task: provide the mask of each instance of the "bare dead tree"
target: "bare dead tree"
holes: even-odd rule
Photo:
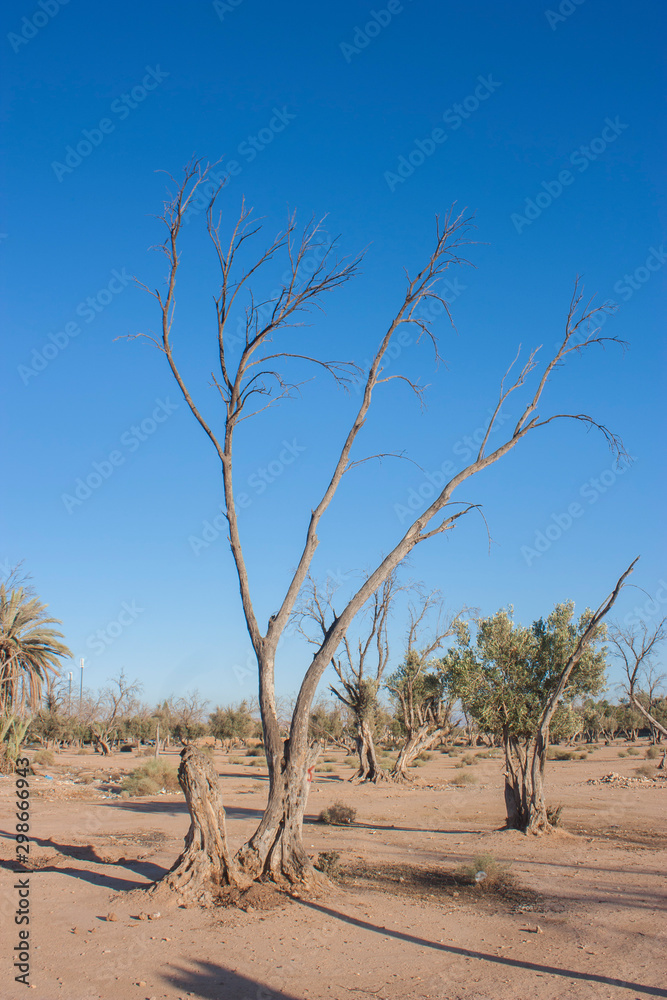
[[[228,239],[221,235],[222,216],[217,210],[220,187],[210,200],[206,215],[207,230],[219,268],[219,290],[214,299],[218,370],[210,375],[223,413],[220,432],[209,421],[195,399],[175,358],[173,336],[176,281],[180,262],[178,239],[187,207],[209,176],[210,166],[192,160],[166,203],[161,217],[167,236],[157,249],[165,255],[168,270],[165,290],[147,288],[158,304],[161,320],[160,336],[144,335],[162,352],[186,402],[214,449],[221,466],[225,512],[244,616],[258,666],[260,704],[269,775],[269,799],[259,827],[237,855],[239,865],[252,877],[267,876],[284,883],[314,883],[318,877],[302,843],[302,825],[308,787],[307,776],[311,752],[308,741],[309,711],[320,680],[357,613],[411,551],[422,542],[450,531],[461,517],[479,506],[473,503],[452,500],[454,492],[471,478],[502,458],[532,432],[564,418],[600,430],[617,457],[623,451],[620,439],[605,426],[584,413],[539,414],[539,406],[551,375],[573,354],[618,338],[602,337],[594,319],[608,307],[584,304],[580,283],[576,281],[560,346],[546,364],[513,429],[491,451],[488,446],[502,407],[511,394],[523,390],[538,364],[538,348],[532,351],[516,376],[510,376],[519,353],[502,380],[498,399],[475,459],[450,479],[368,576],[333,621],[305,671],[291,719],[288,738],[283,740],[277,720],[274,683],[276,652],[310,568],[318,544],[320,524],[345,476],[365,459],[352,460],[352,451],[368,417],[375,390],[392,382],[405,384],[420,396],[422,388],[402,374],[386,375],[382,363],[391,341],[401,326],[412,325],[438,349],[429,320],[422,318],[420,307],[430,300],[437,301],[449,316],[449,306],[438,290],[450,267],[467,263],[460,253],[466,243],[469,220],[452,212],[436,222],[435,243],[423,267],[412,276],[407,272],[397,309],[377,347],[368,371],[363,373],[361,399],[332,468],[330,480],[310,513],[301,551],[284,593],[264,628],[257,620],[234,498],[233,445],[238,425],[297,391],[299,367],[314,365],[344,388],[359,370],[353,363],[324,360],[288,340],[287,332],[304,312],[320,307],[321,299],[356,275],[360,258],[337,262],[335,241],[322,252],[322,225],[312,221],[299,235],[293,215],[286,228],[248,267],[236,269],[258,229],[245,203]],[[250,283],[281,252],[288,258],[288,277],[268,303],[256,297]],[[246,294],[245,334],[238,358],[233,360],[227,346],[234,333],[228,329],[229,318],[241,295]],[[297,372],[293,378],[286,373],[296,364]]]
[[[122,669],[120,674],[103,690],[97,703],[95,713],[96,718],[91,722],[91,731],[94,743],[101,751],[103,755],[110,755],[110,746],[116,730],[116,723],[123,715],[131,713],[136,703],[136,696],[141,692],[141,685],[137,682],[128,682]]]
[[[667,728],[659,722],[654,713],[654,705],[655,695],[664,677],[656,673],[651,659],[658,645],[667,638],[667,618],[663,618],[653,629],[644,621],[626,628],[616,625],[610,630],[609,639],[623,664],[626,678],[625,689],[631,704],[649,724],[655,740],[655,733],[667,738]],[[642,691],[646,696],[646,705],[641,698]]]
[[[354,720],[356,749],[359,759],[358,769],[350,780],[376,783],[388,777],[378,763],[373,732],[381,683],[389,658],[389,648],[387,630],[388,622],[397,594],[406,588],[399,586],[394,570],[369,599],[362,635],[357,637],[356,646],[345,634],[340,648],[332,658],[331,664],[339,680],[339,686],[330,685],[330,690],[350,711]],[[309,577],[304,595],[304,606],[298,614],[299,631],[318,648],[336,617],[331,583],[322,594],[313,579]],[[317,637],[313,638],[305,626],[306,620],[314,623],[317,629]]]
[[[386,685],[400,707],[400,717],[406,731],[406,737],[391,773],[392,781],[403,782],[411,780],[407,769],[416,758],[450,730],[453,699],[448,696],[434,661],[434,653],[441,648],[445,639],[455,633],[456,625],[467,612],[463,610],[455,615],[446,615],[438,591],[422,596],[419,606],[410,606],[405,659],[400,668],[388,680]],[[425,621],[433,611],[437,611],[437,623],[427,643],[421,644],[422,633]]]

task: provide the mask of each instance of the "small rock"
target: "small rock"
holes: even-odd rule
[[[144,921],[148,919],[148,915],[144,912],[142,910],[142,912],[138,914],[138,918],[137,919]]]
[[[135,984],[139,986],[144,986],[146,985],[146,981],[139,981]]]
[[[75,934],[79,934],[79,930],[78,927],[74,927],[73,929],[72,927],[72,933]]]
[[[117,921],[118,917],[117,916],[114,912],[111,912],[107,914],[106,920],[109,921]]]
[[[151,914],[148,914],[148,919],[151,920],[161,919],[161,914],[159,911]]]

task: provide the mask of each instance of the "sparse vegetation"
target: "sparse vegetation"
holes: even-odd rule
[[[507,875],[507,868],[499,863],[491,854],[486,853],[475,857],[470,864],[462,865],[454,871],[455,877],[464,885],[476,885],[483,889],[488,889],[498,882],[501,877]]]
[[[476,783],[477,779],[473,773],[467,771],[457,775],[450,781],[453,784],[460,787]]]
[[[33,756],[33,762],[41,765],[52,766],[55,762],[55,758],[53,752],[46,750],[40,750]]]
[[[659,747],[654,745],[650,745],[645,752],[645,757],[648,759],[656,759],[662,755]]]
[[[340,801],[337,801],[320,812],[319,821],[326,824],[335,825],[349,825],[353,823],[356,817],[356,809],[347,805]]]
[[[315,865],[317,869],[325,874],[330,878],[334,879],[340,874],[340,853],[335,851],[329,852],[321,852],[318,856]]]
[[[146,796],[160,793],[163,789],[167,791],[178,791],[180,787],[178,780],[178,772],[175,767],[158,758],[136,768],[126,777],[122,780],[121,790],[131,796]]]

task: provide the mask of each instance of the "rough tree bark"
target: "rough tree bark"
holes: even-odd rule
[[[264,632],[257,621],[234,497],[232,448],[235,430],[241,420],[255,416],[297,388],[280,366],[315,364],[344,386],[359,369],[355,364],[332,362],[300,353],[300,343],[282,339],[298,324],[299,314],[319,305],[323,295],[345,283],[357,271],[360,257],[342,265],[334,260],[335,249],[325,244],[320,224],[310,224],[298,239],[294,216],[285,230],[244,272],[237,271],[237,257],[246,255],[247,242],[257,231],[244,204],[229,241],[221,236],[217,202],[221,186],[216,189],[206,211],[206,226],[220,270],[219,294],[215,298],[218,371],[212,375],[223,409],[223,433],[218,435],[198,407],[177,364],[172,343],[177,272],[181,261],[176,243],[190,202],[210,180],[211,167],[195,160],[186,167],[184,179],[165,204],[162,220],[168,233],[159,248],[169,263],[165,290],[143,286],[156,299],[162,317],[160,338],[141,333],[160,349],[191,412],[210,441],[220,462],[230,547],[236,568],[244,616],[260,674],[260,703],[270,777],[270,794],[266,817],[240,857],[254,872],[278,871],[288,879],[301,872],[313,878],[301,841],[309,713],[319,683],[357,613],[418,544],[452,530],[459,518],[479,507],[452,499],[454,493],[467,480],[501,459],[531,432],[561,419],[573,419],[601,430],[614,450],[621,448],[617,436],[585,414],[538,415],[538,406],[551,375],[571,353],[618,338],[601,337],[593,318],[606,307],[579,309],[584,294],[576,282],[561,345],[545,366],[533,392],[519,408],[517,424],[489,451],[490,436],[498,429],[501,409],[511,394],[522,389],[537,365],[537,351],[532,352],[510,385],[508,381],[513,362],[502,381],[498,399],[475,458],[451,478],[364,581],[330,625],[302,680],[285,749],[278,733],[274,688],[274,662],[277,645],[291,618],[319,542],[318,529],[345,475],[360,463],[352,458],[352,449],[368,417],[375,389],[398,378],[420,396],[422,389],[402,374],[387,376],[382,366],[395,334],[407,324],[418,329],[437,349],[436,340],[422,308],[436,300],[449,317],[449,305],[438,290],[450,266],[466,263],[459,255],[468,221],[461,216],[437,220],[435,246],[421,270],[407,280],[395,314],[383,335],[367,372],[363,372],[361,399],[333,468],[330,481],[310,514],[302,548],[288,586]],[[288,254],[288,278],[268,303],[249,289],[246,283],[280,252]],[[246,322],[237,359],[233,361],[229,348],[239,344],[229,327],[240,293],[247,294]]]
[[[153,888],[164,889],[201,900],[217,888],[228,886],[243,887],[248,885],[248,881],[243,879],[230,854],[226,841],[225,814],[217,775],[211,762],[194,745],[188,745],[182,750],[178,776],[179,782],[183,790],[191,817],[190,827],[185,838],[183,851],[168,873]]]
[[[412,779],[406,770],[420,754],[432,746],[445,732],[444,728],[433,729],[429,723],[425,723],[408,737],[400,751],[390,775],[391,780],[399,782],[408,782]]]

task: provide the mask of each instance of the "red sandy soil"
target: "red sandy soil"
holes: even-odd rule
[[[1,997],[43,1000],[175,1000],[190,997],[212,1000],[399,1000],[410,997],[449,1000],[536,1000],[667,997],[665,870],[667,780],[629,785],[587,783],[611,772],[633,777],[647,747],[641,743],[641,756],[619,756],[622,744],[594,749],[587,759],[549,763],[547,777],[549,800],[563,804],[563,830],[539,839],[503,829],[502,761],[480,758],[475,765],[456,769],[457,758],[438,753],[414,772],[414,787],[348,785],[353,763],[338,752],[327,752],[332,772],[317,774],[309,799],[304,840],[311,853],[339,851],[342,877],[327,898],[300,898],[261,889],[234,907],[211,909],[160,904],[160,915],[141,888],[163,875],[179,854],[190,819],[181,793],[122,799],[113,793],[117,775],[143,762],[136,754],[118,753],[104,760],[97,754],[62,753],[30,779],[32,800],[30,865],[14,865],[14,777],[0,777],[2,888]],[[266,769],[216,753],[231,848],[236,849],[256,827],[266,796]],[[16,879],[30,877],[31,992],[14,980],[13,947],[18,943]],[[501,878],[467,887],[455,869],[490,853],[501,867]],[[321,809],[339,799],[357,809],[356,823],[348,827],[327,826],[316,821]],[[450,782],[465,772],[474,775],[474,783],[457,788]],[[93,781],[76,783],[87,770]],[[165,758],[177,765],[176,751]]]

